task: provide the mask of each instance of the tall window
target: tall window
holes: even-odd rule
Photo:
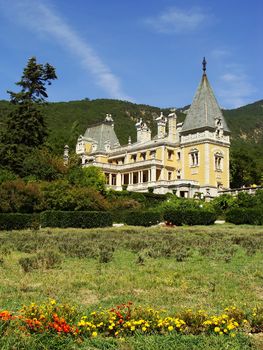
[[[181,152],[179,150],[177,153],[177,160],[180,160],[181,158]]]
[[[216,171],[222,171],[223,167],[223,154],[221,152],[217,152],[216,154],[215,152],[214,159],[214,166]]]
[[[189,161],[190,166],[199,166],[199,151],[196,149],[192,149],[189,153],[189,157],[190,163]]]
[[[175,153],[171,150],[167,150],[168,154],[168,160],[172,160],[173,158],[173,154]]]

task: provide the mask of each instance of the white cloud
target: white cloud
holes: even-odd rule
[[[34,32],[47,35],[51,39],[56,41],[62,48],[66,49],[72,54],[79,59],[84,69],[93,74],[95,79],[95,83],[104,89],[110,97],[120,99],[131,100],[122,90],[119,78],[111,72],[110,68],[106,65],[94,50],[70,25],[49,6],[38,0],[25,0],[21,1],[17,0],[13,0],[7,4],[5,0],[0,0],[0,6],[5,13],[17,22],[18,21],[23,25],[28,27]]]
[[[199,9],[198,8],[194,8],[187,10],[181,10],[175,7],[171,7],[159,15],[155,17],[151,17],[147,18],[144,22],[158,32],[165,33],[175,33],[190,32],[195,30],[201,26],[207,19],[208,21],[208,16]]]

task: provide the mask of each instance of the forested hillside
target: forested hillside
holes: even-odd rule
[[[125,101],[106,99],[98,99],[94,100],[84,99],[85,100],[65,102],[50,103],[44,107],[49,133],[47,144],[54,153],[62,155],[64,145],[68,143],[72,152],[75,147],[77,137],[85,132],[87,126],[104,120],[106,113],[110,113],[114,120],[116,133],[119,139],[121,144],[126,144],[129,136],[135,141],[136,137],[135,121],[139,118],[143,118],[149,125],[154,135],[156,131],[156,124],[153,120],[162,110],[166,116],[169,112],[169,108],[165,109],[146,105],[140,105]],[[258,174],[263,172],[263,99],[256,102],[236,109],[228,110],[222,110],[232,133],[231,137],[232,141],[231,153],[232,157],[232,167],[236,158],[236,167],[243,159],[248,167],[254,168],[256,166]],[[5,124],[8,113],[12,107],[7,101],[0,101],[0,129],[4,132]],[[179,122],[184,120],[185,114],[182,109],[178,109],[177,114]]]

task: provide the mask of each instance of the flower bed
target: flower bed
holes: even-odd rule
[[[135,307],[131,302],[123,304],[109,310],[104,310],[94,311],[86,315],[81,315],[77,309],[67,304],[57,304],[54,299],[49,302],[40,306],[34,303],[24,307],[17,313],[13,313],[9,311],[0,311],[0,336],[4,336],[9,329],[17,327],[27,335],[34,333],[48,333],[81,338],[102,336],[100,337],[126,337],[138,334],[150,335],[153,334],[166,335],[174,333],[181,334],[214,334],[225,336],[235,337],[238,332],[247,332],[256,333],[263,332],[263,309],[255,308],[249,312],[245,312],[233,306],[226,308],[222,314],[216,315],[210,315],[202,310],[195,311],[191,310],[185,310],[177,314],[171,315],[164,310],[155,310],[151,308]]]

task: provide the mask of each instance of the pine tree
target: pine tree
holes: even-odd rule
[[[11,91],[7,91],[10,95],[10,102],[16,106],[9,116],[7,124],[7,131],[6,135],[8,143],[21,144],[31,147],[37,147],[43,144],[47,135],[47,128],[45,123],[41,106],[46,103],[46,99],[48,96],[46,90],[46,84],[50,85],[52,80],[57,79],[55,69],[50,65],[48,63],[44,65],[36,63],[36,57],[32,57],[25,68],[21,80],[15,84],[22,87],[21,91],[17,93]]]
[[[1,140],[2,146],[0,150],[1,163],[8,168],[20,172],[22,166],[23,160],[32,149],[38,148],[44,143],[47,136],[47,128],[43,113],[43,105],[45,105],[48,97],[46,90],[46,85],[51,85],[51,81],[57,78],[54,67],[47,63],[44,65],[38,64],[35,57],[31,57],[28,61],[27,65],[24,69],[21,80],[15,84],[21,87],[21,91],[17,92],[7,91],[10,95],[10,103],[15,106],[13,110],[8,116],[7,127],[6,131]]]

